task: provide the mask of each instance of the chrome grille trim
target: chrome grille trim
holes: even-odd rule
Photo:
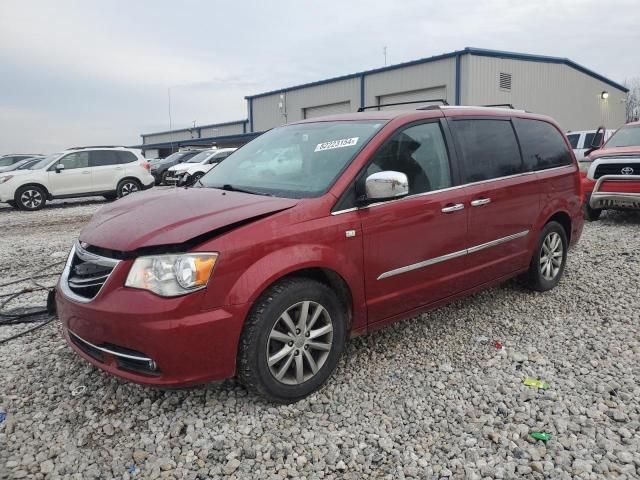
[[[98,346],[82,338],[67,328],[68,333],[74,337],[79,341],[95,349],[100,351],[114,356],[131,360],[142,361],[151,363],[154,360],[148,357],[138,356],[126,354],[119,352],[103,347]]]
[[[88,303],[98,296],[113,271],[120,262],[120,260],[104,257],[88,252],[77,241],[72,247],[59,281],[61,291],[65,297],[80,303]],[[88,262],[108,268],[112,268],[110,274],[93,277],[86,279],[78,279],[70,280],[71,269],[76,256],[85,262]],[[97,293],[91,297],[84,297],[79,295],[72,291],[70,287],[77,288],[86,288],[98,286],[100,283],[96,281],[100,278],[105,279]]]

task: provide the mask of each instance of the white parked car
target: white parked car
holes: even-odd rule
[[[184,183],[194,183],[206,173],[234,152],[237,148],[223,148],[219,149],[211,149],[203,151],[186,161],[169,168],[167,177],[166,179],[167,183],[175,184]]]
[[[47,200],[88,196],[103,196],[108,199],[113,199],[154,186],[154,179],[149,170],[149,165],[142,155],[140,151],[123,147],[84,147],[71,149],[45,157],[27,169],[11,171],[0,175],[0,200],[23,210],[37,210],[43,207]]]
[[[567,132],[567,137],[577,159],[579,161],[585,157],[585,151],[589,149],[594,142],[594,138],[596,134],[596,130],[588,130],[586,131],[575,131]],[[606,142],[615,132],[615,129],[606,129],[604,135],[604,140],[602,143]],[[596,144],[600,143],[598,138]]]

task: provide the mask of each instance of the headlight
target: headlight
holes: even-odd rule
[[[127,287],[149,290],[159,295],[168,297],[186,294],[206,287],[218,257],[218,253],[194,253],[192,254],[146,256],[137,258],[132,266],[125,283]]]
[[[6,176],[1,176],[0,179],[0,184],[2,184],[8,181],[12,178],[13,178],[13,175],[8,175]]]

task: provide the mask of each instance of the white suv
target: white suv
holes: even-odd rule
[[[219,149],[215,148],[201,152],[184,162],[176,165],[169,168],[166,178],[167,183],[173,184],[194,183],[206,173],[234,152],[238,148],[225,148]]]
[[[122,147],[84,147],[71,149],[45,157],[28,169],[12,171],[0,175],[0,201],[23,210],[37,210],[43,207],[47,200],[88,196],[102,196],[110,200],[127,195],[136,191],[152,187],[155,181],[149,170],[149,164],[140,151]]]

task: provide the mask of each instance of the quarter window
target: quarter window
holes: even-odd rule
[[[453,131],[459,145],[464,167],[464,183],[470,183],[522,173],[522,163],[518,146],[511,122],[506,120],[470,119],[468,120],[456,120],[452,122]]]
[[[433,122],[413,126],[398,132],[377,151],[366,171],[365,177],[377,172],[387,170],[398,171],[406,174],[409,181],[409,194],[416,194],[446,188],[452,186],[449,162],[445,144],[439,123]]]
[[[133,162],[137,160],[137,157],[132,152],[126,151],[114,151],[114,152],[119,159],[119,163],[124,164]]]
[[[561,133],[549,123],[537,120],[523,119],[515,119],[514,121],[522,152],[526,171],[534,171],[557,167],[571,164],[572,158]]]
[[[94,167],[99,167],[104,166],[115,165],[119,163],[119,160],[116,154],[116,152],[108,150],[97,150],[95,151],[91,151],[89,155],[89,166]]]
[[[67,170],[81,168],[87,168],[89,164],[89,152],[84,151],[82,152],[77,152],[69,154],[59,160],[56,164],[60,164],[64,165],[66,171]]]

